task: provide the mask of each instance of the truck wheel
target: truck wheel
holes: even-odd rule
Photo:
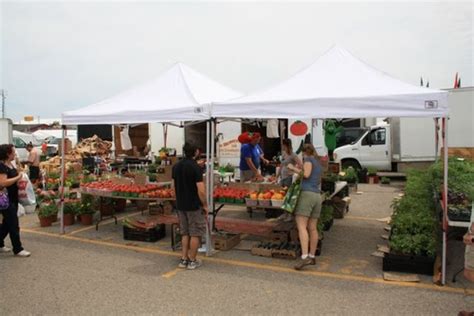
[[[357,170],[362,168],[361,167],[359,163],[358,162],[358,161],[352,159],[346,160],[342,161],[342,168],[344,169],[348,169],[346,168],[352,167]]]

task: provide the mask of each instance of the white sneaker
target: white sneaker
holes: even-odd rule
[[[187,269],[189,270],[193,270],[201,266],[202,265],[202,261],[199,259],[197,259],[193,261],[188,261]]]
[[[19,253],[15,254],[16,256],[23,257],[28,257],[32,254],[31,253],[25,250],[20,251]]]
[[[12,251],[12,249],[5,246],[0,248],[0,253],[7,253]]]

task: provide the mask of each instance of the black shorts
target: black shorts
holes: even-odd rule
[[[30,180],[38,180],[39,178],[40,171],[39,167],[31,166],[29,168],[29,176]]]

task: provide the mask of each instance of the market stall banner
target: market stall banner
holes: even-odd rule
[[[219,144],[220,157],[223,158],[230,158],[239,157],[240,153],[241,145],[238,139],[233,139]]]

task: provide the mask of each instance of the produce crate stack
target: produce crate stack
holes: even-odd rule
[[[150,220],[146,221],[142,220],[138,220],[130,218],[125,218],[123,221],[123,231],[125,240],[129,240],[149,242],[155,242],[165,237],[166,235],[166,229],[165,224],[159,224],[154,221]]]

